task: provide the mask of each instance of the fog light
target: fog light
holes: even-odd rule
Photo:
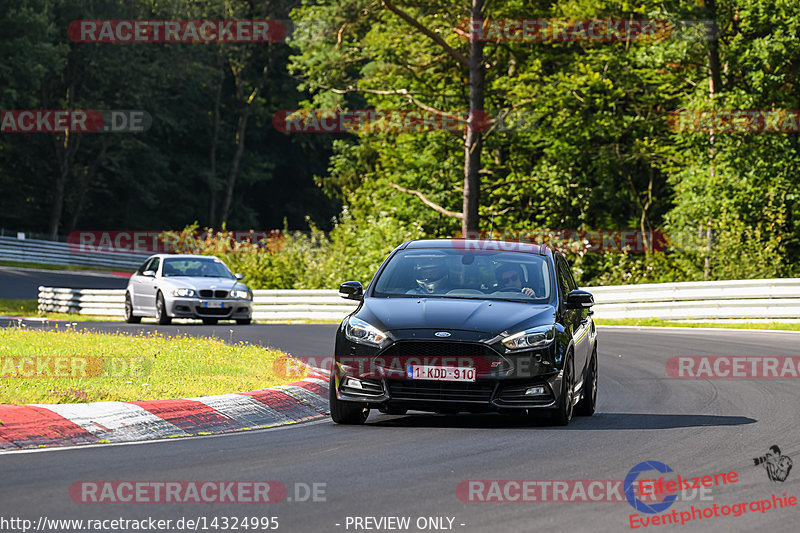
[[[363,388],[362,384],[360,380],[348,377],[344,382],[344,386],[346,387],[363,390]]]
[[[546,394],[545,392],[545,388],[542,386],[537,386],[535,387],[531,387],[527,389],[526,390],[524,394],[527,395],[542,395]]]

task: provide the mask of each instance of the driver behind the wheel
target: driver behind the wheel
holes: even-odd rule
[[[534,289],[523,286],[524,275],[521,266],[517,264],[513,264],[505,263],[496,268],[496,277],[498,281],[498,291],[518,291],[526,295],[536,297]]]
[[[417,286],[406,293],[409,294],[442,294],[451,288],[448,278],[448,269],[443,259],[433,258],[426,258],[415,265],[414,270],[414,276]]]

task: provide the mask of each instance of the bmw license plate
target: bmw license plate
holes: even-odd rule
[[[416,365],[409,365],[407,368],[407,379],[415,379],[441,381],[472,382],[476,381],[476,369],[472,367],[450,367],[438,366]]]
[[[224,302],[218,301],[220,302],[214,302],[204,301],[204,307],[207,308],[224,308]]]

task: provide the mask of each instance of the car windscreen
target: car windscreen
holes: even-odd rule
[[[168,258],[164,260],[163,273],[161,274],[165,277],[187,276],[192,277],[219,277],[223,278],[234,279],[234,275],[230,271],[219,259],[211,258],[207,259],[199,258]]]
[[[516,300],[541,303],[550,299],[552,287],[550,269],[545,256],[507,251],[490,252],[443,249],[414,249],[401,251],[395,254],[375,282],[374,297],[434,296],[441,297]]]

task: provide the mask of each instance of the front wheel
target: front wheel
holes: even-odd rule
[[[561,387],[561,392],[559,396],[558,407],[552,418],[552,423],[555,425],[564,426],[568,425],[572,418],[573,412],[574,380],[574,361],[571,353],[569,353],[564,364]]]
[[[575,414],[581,416],[590,416],[595,412],[597,392],[598,369],[597,352],[596,347],[592,355],[588,370],[585,383],[583,397],[576,407]]]
[[[166,311],[166,307],[163,295],[161,292],[158,292],[156,300],[156,317],[158,324],[163,325],[167,325],[171,323],[171,318]]]
[[[369,414],[369,409],[358,404],[341,401],[337,398],[335,384],[335,379],[332,371],[329,383],[329,408],[331,417],[334,422],[338,424],[357,425],[364,424]]]
[[[130,324],[137,324],[141,322],[141,317],[135,316],[133,313],[133,307],[130,295],[128,292],[125,297],[124,314],[125,321]]]

